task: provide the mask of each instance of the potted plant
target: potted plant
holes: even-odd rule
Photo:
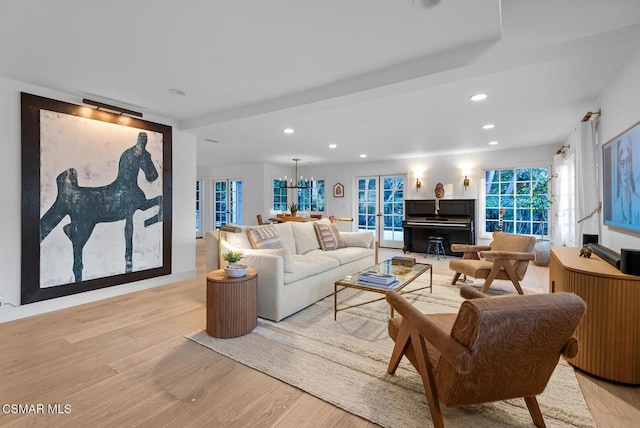
[[[227,251],[221,256],[225,261],[230,262],[228,266],[224,268],[225,271],[229,277],[241,277],[245,275],[248,269],[248,266],[243,264],[238,264],[239,261],[244,257],[244,253],[241,251]]]
[[[292,216],[295,217],[297,213],[298,209],[298,204],[296,203],[292,203],[288,205],[288,208],[291,213]]]

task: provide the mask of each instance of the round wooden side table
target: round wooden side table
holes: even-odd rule
[[[257,326],[257,270],[249,267],[247,274],[242,277],[236,278],[229,278],[223,269],[215,270],[207,274],[207,288],[206,331],[211,336],[219,338],[227,338],[240,336],[250,332]]]

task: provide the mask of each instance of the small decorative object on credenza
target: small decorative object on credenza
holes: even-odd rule
[[[416,259],[414,258],[408,257],[396,256],[392,258],[391,264],[393,265],[406,266],[410,267],[415,265],[416,263]]]
[[[580,250],[580,257],[589,258],[591,257],[592,252],[591,247],[590,249],[588,245],[584,245]]]

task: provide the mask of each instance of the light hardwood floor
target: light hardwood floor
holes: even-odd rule
[[[143,426],[200,427],[205,426],[250,427],[371,427],[376,426],[297,389],[226,358],[186,339],[184,335],[203,328],[205,324],[205,269],[203,240],[196,243],[198,276],[189,280],[16,321],[0,324],[0,426],[15,427],[100,427]],[[628,427],[640,425],[640,387],[622,386],[578,374],[579,382],[598,427]],[[547,290],[548,269],[532,266],[523,286]],[[43,405],[45,412],[32,414],[10,414],[13,405]],[[430,259],[435,272],[449,274],[446,260]],[[60,414],[49,413],[47,406],[60,404]],[[382,249],[381,258],[395,253]]]

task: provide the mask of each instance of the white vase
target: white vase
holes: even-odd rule
[[[245,275],[246,274],[248,270],[248,266],[243,264],[232,263],[225,267],[224,269],[228,277],[233,278],[241,277]]]

